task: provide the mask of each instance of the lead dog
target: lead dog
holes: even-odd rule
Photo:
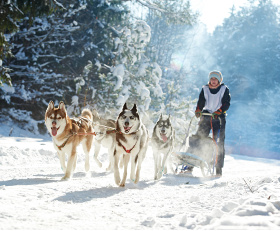
[[[53,101],[50,101],[47,109],[45,115],[45,122],[47,129],[51,135],[54,147],[58,154],[62,169],[66,173],[62,179],[62,180],[66,180],[70,179],[75,169],[76,165],[77,155],[76,151],[77,147],[81,142],[85,155],[85,170],[89,172],[89,153],[92,145],[93,135],[77,135],[77,133],[93,133],[93,128],[91,122],[92,118],[92,114],[90,110],[86,109],[83,110],[80,118],[76,119],[69,118],[66,111],[64,103],[60,101],[58,108],[55,108]],[[68,154],[68,158],[67,167],[65,165],[65,154]]]
[[[128,162],[131,158],[131,167],[130,178],[136,185],[139,181],[140,173],[142,161],[144,160],[148,146],[148,132],[146,128],[142,123],[138,113],[136,103],[130,111],[125,103],[122,110],[117,119],[117,124],[116,128],[118,132],[116,134],[116,142],[114,154],[114,173],[115,183],[121,187],[125,186],[127,175]],[[119,169],[119,164],[120,158],[123,158],[123,164],[124,168],[122,181],[120,178]],[[137,164],[137,169],[135,168]]]
[[[109,165],[106,170],[108,171],[111,170],[113,161],[113,155],[115,146],[116,136],[115,130],[116,124],[115,120],[109,119],[105,119],[101,118],[96,110],[92,110],[93,118],[93,128],[96,135],[95,135],[93,140],[94,148],[94,158],[97,163],[99,167],[102,167],[102,163],[98,160],[98,155],[102,146],[108,149],[109,161]]]
[[[163,173],[167,173],[167,161],[170,167],[173,171],[169,158],[174,148],[175,133],[171,124],[170,118],[170,114],[169,116],[163,116],[162,113],[154,128],[151,140],[152,147],[153,151],[154,161],[154,166],[155,170],[154,175],[154,179],[156,180],[161,178]]]

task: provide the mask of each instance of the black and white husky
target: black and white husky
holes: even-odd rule
[[[117,119],[117,124],[116,128],[118,132],[116,134],[116,143],[114,153],[114,173],[115,183],[121,187],[125,186],[127,175],[128,162],[131,160],[131,167],[130,178],[136,185],[139,181],[140,173],[142,161],[144,160],[148,146],[148,132],[146,128],[142,122],[139,116],[136,104],[134,104],[133,108],[129,110],[125,103],[122,110]],[[124,167],[122,180],[120,179],[119,166],[119,161],[123,161],[123,167]]]
[[[169,158],[174,148],[175,132],[171,124],[170,118],[170,114],[169,116],[164,115],[163,117],[162,113],[154,128],[151,141],[153,151],[154,161],[155,170],[154,175],[154,179],[156,180],[161,178],[163,173],[167,173],[167,162],[172,171],[173,171]]]
[[[108,171],[111,170],[113,161],[113,152],[114,152],[116,136],[115,131],[116,123],[114,120],[110,119],[105,119],[101,118],[96,110],[92,110],[93,117],[92,121],[93,123],[93,127],[95,134],[93,141],[94,147],[94,159],[100,168],[101,166],[102,168],[102,164],[98,158],[99,153],[102,146],[108,149],[109,163],[109,165],[106,170]]]

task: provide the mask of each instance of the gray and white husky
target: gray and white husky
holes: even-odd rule
[[[154,179],[156,180],[161,178],[163,173],[167,173],[167,163],[168,163],[171,170],[173,171],[169,158],[174,148],[175,132],[171,124],[170,118],[170,114],[169,116],[165,115],[164,116],[161,114],[159,119],[156,124],[154,128],[151,140],[152,148],[153,149],[154,163],[155,170],[154,175]]]
[[[128,162],[131,160],[131,167],[130,178],[136,185],[139,181],[140,173],[142,161],[144,160],[148,146],[148,132],[146,128],[142,122],[138,113],[137,107],[135,103],[133,107],[130,111],[127,107],[126,103],[125,103],[120,114],[117,119],[117,124],[116,128],[118,132],[116,134],[116,143],[114,153],[114,173],[115,183],[121,187],[125,186],[127,175]],[[123,157],[123,167],[124,167],[122,180],[120,179],[119,166],[119,162]]]
[[[95,135],[93,140],[94,148],[94,159],[100,168],[102,167],[102,164],[98,158],[99,153],[102,146],[108,149],[109,163],[109,165],[106,170],[108,171],[111,170],[113,161],[113,154],[115,146],[116,136],[115,130],[116,124],[115,120],[109,119],[105,119],[101,118],[96,110],[92,110],[93,117],[92,121],[93,127],[93,131],[94,129]]]

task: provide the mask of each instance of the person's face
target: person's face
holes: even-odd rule
[[[210,84],[214,87],[218,86],[219,82],[217,78],[213,77],[210,79]]]

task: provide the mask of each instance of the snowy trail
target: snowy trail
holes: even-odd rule
[[[153,157],[150,147],[144,160],[139,183],[136,185],[128,180],[124,189],[115,186],[113,173],[104,171],[108,164],[107,157],[107,150],[102,149],[99,157],[104,164],[100,170],[91,157],[91,169],[89,174],[84,174],[84,156],[80,149],[76,172],[70,181],[60,181],[63,174],[51,142],[42,142],[38,139],[0,137],[0,229],[94,229],[130,229],[138,230],[155,229],[228,229],[280,229],[280,160],[257,159],[235,155],[226,155],[224,173],[222,178],[202,178],[199,168],[195,170],[194,177],[175,175],[170,173],[164,176],[158,181],[153,181]]]

